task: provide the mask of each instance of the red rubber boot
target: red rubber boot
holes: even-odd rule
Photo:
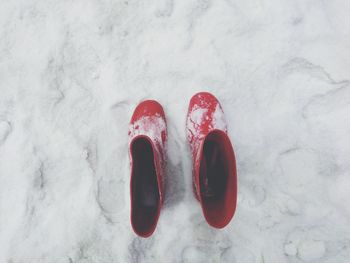
[[[201,205],[204,216],[208,224],[216,228],[223,228],[229,223],[235,213],[237,197],[237,184],[236,163],[233,148],[227,133],[227,126],[222,108],[219,102],[212,94],[206,92],[202,92],[193,96],[190,102],[187,119],[187,138],[190,145],[193,161],[193,182],[195,194]]]
[[[130,192],[131,202],[131,224],[133,229],[136,234],[142,237],[149,237],[155,231],[163,201],[163,182],[165,163],[165,147],[167,136],[166,122],[164,112],[162,107],[157,101],[147,100],[139,104],[134,111],[129,128],[129,151],[131,170]]]

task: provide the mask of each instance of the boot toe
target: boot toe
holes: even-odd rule
[[[165,118],[165,116],[163,108],[157,101],[153,100],[146,100],[142,102],[136,107],[136,108],[132,117],[132,122],[136,121],[141,118],[147,116],[159,116],[163,118]]]

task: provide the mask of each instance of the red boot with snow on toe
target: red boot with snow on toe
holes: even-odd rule
[[[233,148],[227,133],[227,126],[222,108],[219,102],[212,94],[206,92],[202,92],[193,96],[190,102],[187,117],[187,137],[191,150],[193,162],[193,182],[195,195],[201,205],[204,216],[209,225],[216,228],[223,228],[229,223],[235,213],[237,197],[237,182],[236,163]]]
[[[165,146],[167,138],[167,130],[165,116],[162,106],[158,102],[151,100],[141,102],[136,108],[131,119],[129,130],[129,152],[131,171],[130,189],[131,205],[131,224],[133,229],[136,234],[142,237],[147,237],[151,236],[155,229],[158,221],[163,200],[163,182],[165,163]]]

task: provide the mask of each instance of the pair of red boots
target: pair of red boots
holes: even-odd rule
[[[204,91],[193,96],[190,102],[187,118],[187,138],[190,145],[193,161],[193,183],[195,195],[201,205],[204,216],[208,224],[216,228],[223,228],[229,223],[233,216],[236,208],[237,190],[237,179],[235,158],[233,148],[227,133],[227,127],[222,108],[219,101],[211,94]],[[131,224],[136,234],[143,237],[149,237],[155,230],[163,201],[166,145],[167,135],[167,126],[163,108],[157,101],[147,100],[137,106],[132,117],[129,130],[129,149],[131,168],[130,192],[131,198]]]

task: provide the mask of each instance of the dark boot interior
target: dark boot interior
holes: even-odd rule
[[[236,204],[236,184],[235,180],[236,173],[235,160],[231,144],[226,134],[219,131],[213,131],[206,136],[203,147],[203,152],[200,165],[200,193],[205,216],[210,224],[216,227],[222,227],[229,222],[233,215]]]
[[[132,204],[132,218],[131,218],[134,229],[139,235],[146,236],[153,231],[158,217],[160,201],[158,185],[154,159],[154,155],[152,146],[149,140],[145,138],[138,138],[132,143],[131,150],[133,163],[132,167],[131,188],[131,192],[132,196],[131,200]]]

